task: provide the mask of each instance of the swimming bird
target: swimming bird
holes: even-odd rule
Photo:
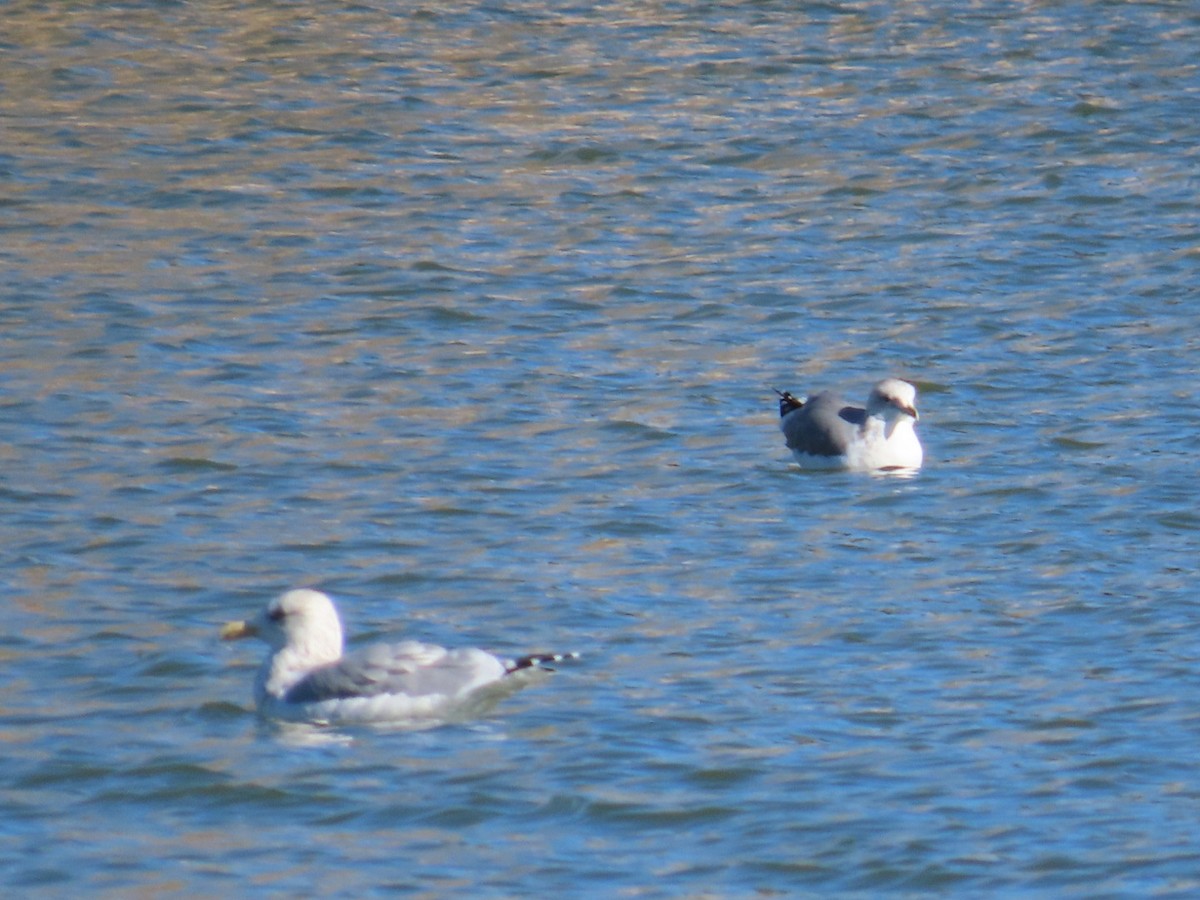
[[[272,718],[328,724],[445,720],[476,713],[521,686],[518,675],[554,662],[576,658],[577,654],[537,654],[506,661],[479,649],[451,649],[411,640],[393,644],[375,644],[343,656],[343,632],[337,609],[328,595],[312,589],[295,589],[271,600],[254,620],[229,622],[219,632],[225,641],[257,635],[271,647],[256,677],[254,693],[259,712]]]
[[[919,418],[915,405],[916,387],[895,377],[879,381],[871,390],[864,408],[849,405],[836,393],[822,392],[810,398],[798,398],[790,393],[779,391],[780,425],[788,447],[800,465],[817,468],[841,467],[857,470],[919,469],[923,460],[923,449],[913,427]]]

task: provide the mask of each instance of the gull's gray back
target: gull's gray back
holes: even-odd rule
[[[499,678],[505,674],[505,668],[499,660],[482,650],[472,649],[451,650],[414,641],[406,641],[396,644],[377,644],[346,657],[336,663],[313,671],[290,689],[284,699],[290,703],[314,703],[328,700],[378,696],[386,694],[402,694],[414,697],[433,695],[455,696],[463,691]]]
[[[788,447],[795,452],[817,456],[839,456],[844,454],[865,419],[865,409],[848,405],[842,397],[832,392],[822,392],[809,399],[802,407],[787,414],[780,422]]]

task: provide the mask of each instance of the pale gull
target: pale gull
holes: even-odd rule
[[[344,656],[342,627],[335,605],[326,594],[310,589],[296,589],[272,600],[254,620],[227,623],[221,630],[221,638],[229,640],[256,635],[269,645],[270,650],[257,675],[254,692],[258,710],[266,716],[290,721],[341,724],[444,720],[473,715],[522,685],[519,676],[549,663],[574,658],[577,654],[538,654],[505,661],[479,649],[450,649],[411,640],[393,644],[375,644]]]
[[[780,427],[795,458],[802,466],[823,468],[840,467],[857,470],[915,470],[922,465],[923,449],[913,427],[919,417],[915,406],[916,388],[907,382],[894,378],[888,378],[876,384],[871,390],[864,408],[847,404],[843,398],[831,392],[821,392],[810,398],[798,398],[787,392],[780,392]]]

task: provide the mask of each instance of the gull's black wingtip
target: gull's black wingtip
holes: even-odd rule
[[[507,668],[507,674],[530,668],[541,668],[549,670],[547,666],[556,663],[580,659],[580,654],[576,652],[554,654],[533,654],[521,657],[510,662]]]
[[[783,417],[794,411],[803,407],[807,398],[798,398],[789,392],[775,389],[780,398],[779,403],[780,416]]]

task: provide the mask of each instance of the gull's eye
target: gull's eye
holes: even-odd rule
[[[273,607],[268,610],[268,617],[271,621],[278,622],[282,621],[286,615],[284,611],[281,607]]]

